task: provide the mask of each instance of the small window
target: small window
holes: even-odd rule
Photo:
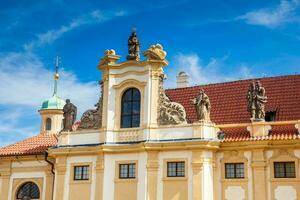
[[[296,177],[295,170],[295,162],[274,162],[274,177],[277,178],[294,178]]]
[[[51,118],[47,118],[46,121],[46,130],[51,130],[52,121]]]
[[[185,162],[183,161],[179,161],[181,162],[167,162],[167,176],[170,177],[184,177],[185,175]]]
[[[138,89],[134,88],[129,88],[131,89],[126,90],[123,95],[122,97],[121,106],[121,128],[128,128],[139,127],[140,125],[140,93]]]
[[[225,178],[227,179],[244,178],[244,163],[225,163]]]
[[[85,166],[75,166],[74,169],[74,180],[89,180],[89,166],[87,165]]]
[[[130,163],[128,164],[119,164],[119,178],[122,179],[134,179],[135,177],[135,172],[136,164],[134,163]]]
[[[17,199],[39,199],[40,197],[40,192],[38,187],[35,183],[31,182],[27,182],[23,184],[20,188],[17,193]]]
[[[265,121],[270,122],[271,121],[275,121],[276,119],[276,111],[269,111],[265,113]]]

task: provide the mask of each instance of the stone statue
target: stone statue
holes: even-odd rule
[[[159,87],[159,99],[158,106],[159,104],[158,111],[158,124],[161,125],[168,125],[185,124],[187,123],[186,118],[186,113],[184,107],[180,104],[175,102],[171,102],[170,100],[165,93],[163,87],[163,80],[165,79],[165,75],[163,74],[158,78],[160,78]]]
[[[78,130],[87,129],[96,129],[101,128],[102,124],[102,108],[103,98],[102,94],[103,90],[103,84],[102,82],[98,83],[101,85],[101,92],[99,100],[97,104],[95,105],[96,109],[91,109],[84,112],[81,118],[79,128],[78,126]]]
[[[134,60],[139,61],[140,59],[140,44],[135,31],[134,30],[128,40],[128,53],[127,60]]]
[[[77,107],[69,101],[71,100],[67,98],[65,106],[63,108],[64,115],[63,124],[63,131],[72,131],[72,127],[76,119],[77,111]]]
[[[192,99],[192,101],[195,106],[197,112],[197,116],[199,121],[205,121],[209,122],[210,120],[210,112],[211,106],[209,98],[205,93],[203,89],[201,89],[198,96],[196,98]]]
[[[264,120],[265,116],[265,103],[267,103],[267,97],[265,94],[265,90],[261,83],[260,82],[260,81],[255,82],[257,83],[251,83],[249,88],[247,97],[248,101],[248,111],[250,112],[251,116],[251,120],[260,121]]]

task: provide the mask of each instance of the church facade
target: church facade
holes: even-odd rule
[[[99,63],[98,68],[102,73],[99,89],[99,99],[94,108],[83,113],[79,122],[75,121],[77,108],[69,100],[65,101],[58,96],[56,88],[52,97],[44,102],[39,112],[41,116],[41,131],[38,135],[0,149],[0,200],[28,199],[55,200],[237,200],[300,200],[300,75],[293,75],[245,80],[188,87],[188,74],[180,72],[177,77],[177,88],[165,90],[163,84],[165,77],[164,69],[168,64],[165,52],[160,44],[153,45],[144,52],[145,60],[140,59],[139,42],[135,33],[129,37],[127,61],[118,62],[120,56],[113,50],[107,50]],[[55,77],[55,89],[59,77],[56,72]]]

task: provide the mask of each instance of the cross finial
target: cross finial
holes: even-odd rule
[[[137,30],[137,28],[136,27],[132,27],[132,32],[136,32]]]
[[[55,67],[54,82],[54,87],[53,96],[57,95],[57,82],[59,78],[58,68],[60,63],[61,63],[61,58],[58,56],[57,55],[54,61]]]

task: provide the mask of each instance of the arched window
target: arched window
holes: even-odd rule
[[[121,106],[121,128],[126,128],[139,127],[140,125],[140,101],[141,99],[139,90],[135,88],[130,88],[125,91],[122,97]]]
[[[46,121],[46,130],[51,130],[52,121],[51,118],[47,118]]]
[[[22,199],[20,200],[27,199],[25,200],[30,199],[39,199],[40,197],[40,192],[38,187],[35,183],[31,182],[27,182],[23,184],[19,189],[17,193],[17,199]]]

